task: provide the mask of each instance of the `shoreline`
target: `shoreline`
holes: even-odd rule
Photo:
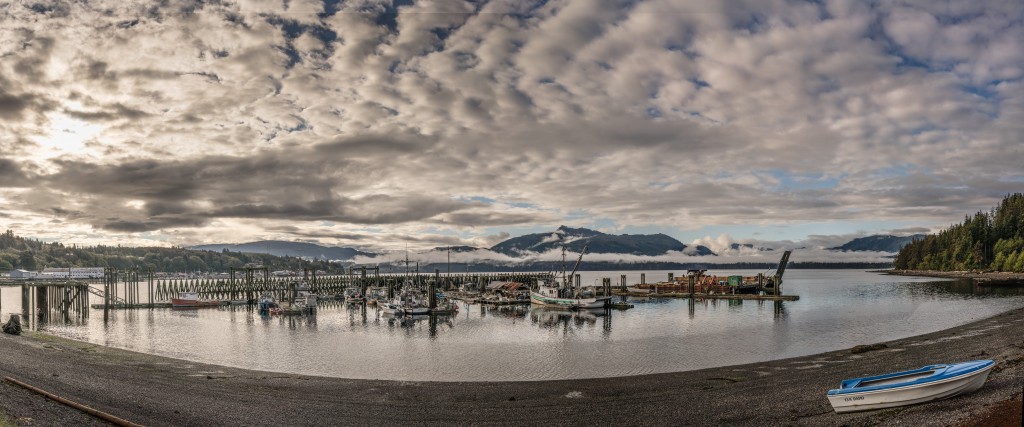
[[[943,278],[957,280],[970,279],[982,283],[995,285],[1000,284],[1006,284],[1011,285],[1024,284],[1024,273],[1006,272],[961,271],[912,270],[878,270],[877,272],[890,275],[930,277]]]
[[[626,377],[514,382],[428,382],[342,379],[258,371],[192,362],[118,349],[32,332],[20,337],[0,334],[0,373],[89,406],[143,425],[311,425],[338,424],[379,425],[409,424],[508,425],[566,423],[577,424],[586,419],[625,424],[752,425],[884,425],[900,423],[957,426],[1015,409],[1012,416],[1019,418],[1019,408],[1007,403],[1019,397],[1024,370],[1024,309],[1017,309],[942,331],[886,342],[886,348],[854,355],[849,349],[773,361],[671,373]],[[964,361],[974,359],[993,359],[998,363],[983,388],[969,395],[920,405],[849,414],[835,414],[824,395],[843,379],[919,367],[927,364]],[[0,387],[0,409],[16,426],[18,418],[32,418],[31,425],[107,425],[101,421],[4,382]]]

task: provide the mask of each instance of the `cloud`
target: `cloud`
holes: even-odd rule
[[[1024,58],[1019,54],[1024,36],[1020,2],[915,1],[870,3],[746,1],[700,4],[663,0],[396,3],[368,0],[339,3],[307,1],[276,3],[47,2],[6,7],[0,39],[0,139],[5,211],[17,212],[26,235],[49,233],[54,219],[68,221],[67,236],[81,236],[92,227],[98,239],[151,238],[158,244],[232,235],[227,228],[240,226],[246,235],[357,241],[368,246],[393,247],[385,239],[420,245],[487,243],[511,229],[536,230],[563,223],[594,228],[653,227],[677,236],[725,227],[730,238],[705,243],[729,252],[733,243],[750,242],[755,227],[789,227],[791,241],[823,239],[800,225],[830,221],[850,231],[865,223],[876,229],[935,229],[991,206],[1022,183],[1019,158],[1024,157]]]
[[[30,185],[30,178],[18,162],[11,159],[0,157],[0,187],[25,187]]]

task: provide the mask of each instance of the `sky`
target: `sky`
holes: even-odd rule
[[[160,2],[0,1],[0,226],[23,236],[69,243],[175,246],[281,239],[376,250],[462,245],[488,247],[507,238],[571,225],[617,234],[665,233],[682,241],[722,247],[732,242],[838,245],[856,236],[937,231],[1022,189],[1024,182],[1024,7],[1020,1],[853,1],[515,0],[418,2],[404,0]]]

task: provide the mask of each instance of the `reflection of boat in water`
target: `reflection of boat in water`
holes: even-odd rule
[[[216,307],[222,304],[220,300],[201,299],[198,292],[180,292],[178,297],[171,299],[172,308],[185,308],[187,309],[209,307]]]
[[[481,306],[482,312],[486,312],[488,316],[519,318],[525,318],[532,308],[528,305],[496,305],[482,304]]]
[[[550,327],[573,324],[579,326],[586,324],[592,325],[597,323],[598,318],[605,315],[605,309],[581,309],[573,310],[550,307],[535,307],[531,309],[529,314],[532,321],[539,324],[544,327]]]

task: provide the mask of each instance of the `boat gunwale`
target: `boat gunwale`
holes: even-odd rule
[[[936,375],[929,376],[900,385],[886,384],[860,388],[838,389],[829,390],[826,396],[847,396],[863,394],[866,395],[882,392],[899,391],[918,387],[924,385],[934,385],[941,384],[961,379],[967,376],[971,376],[980,374],[992,369],[996,363],[992,360],[984,360],[973,369],[954,376],[937,379],[930,379]],[[943,366],[941,365],[931,365],[917,370],[900,372],[902,373],[918,371],[927,368],[935,369],[936,366]],[[950,368],[958,364],[945,365]],[[876,377],[864,377],[866,378],[874,378]]]

